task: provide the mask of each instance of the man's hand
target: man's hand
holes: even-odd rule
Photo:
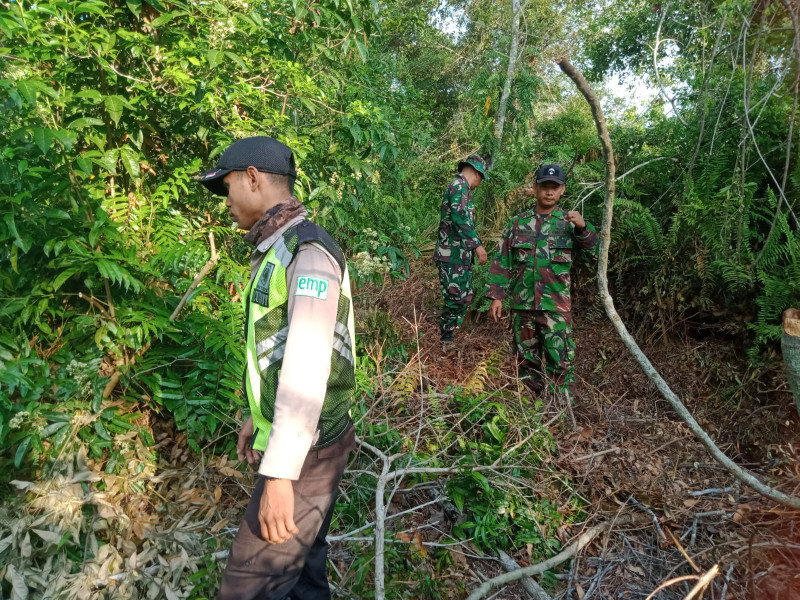
[[[502,300],[496,299],[492,301],[490,308],[490,315],[495,322],[498,322],[501,316],[502,310]]]
[[[288,541],[291,537],[299,532],[293,520],[294,508],[294,495],[292,481],[284,479],[266,480],[260,503],[259,517],[262,538],[270,543],[279,544]]]
[[[585,220],[578,211],[572,211],[567,212],[565,219],[568,223],[572,223],[575,227],[580,228],[585,228],[586,224]]]
[[[485,265],[488,260],[488,256],[485,248],[481,245],[475,249],[478,259],[479,265]]]
[[[237,444],[237,455],[240,462],[246,459],[252,468],[258,468],[261,458],[261,452],[250,447],[250,443],[254,432],[254,426],[252,416],[243,423],[239,433]]]

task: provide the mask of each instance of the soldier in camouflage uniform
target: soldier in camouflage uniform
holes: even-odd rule
[[[579,249],[592,249],[598,241],[596,230],[576,211],[565,212],[557,205],[565,189],[565,174],[559,165],[547,164],[538,169],[534,189],[535,207],[514,217],[504,231],[498,254],[491,266],[486,296],[493,299],[490,313],[495,322],[500,318],[503,298],[511,292],[511,321],[516,351],[520,361],[520,377],[536,393],[544,391],[547,382],[547,392],[574,397],[574,381],[573,362],[575,347],[571,334],[570,272],[574,252]]]
[[[439,272],[443,305],[440,321],[441,338],[442,342],[451,342],[456,328],[460,325],[473,297],[472,282],[472,266],[475,253],[481,266],[487,262],[487,254],[475,229],[475,210],[471,192],[487,177],[485,162],[480,156],[473,154],[458,164],[458,173],[445,192],[442,200],[440,223],[434,256]]]

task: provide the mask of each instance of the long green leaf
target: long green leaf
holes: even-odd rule
[[[116,126],[123,114],[125,103],[125,99],[118,95],[111,95],[104,98],[104,104],[109,115]]]
[[[125,169],[133,180],[138,180],[140,177],[140,169],[138,157],[138,153],[128,146],[126,146],[120,149],[120,158]]]
[[[24,438],[18,447],[15,455],[14,464],[15,468],[20,468],[22,461],[28,450],[31,444],[32,436],[27,436],[29,437]]]

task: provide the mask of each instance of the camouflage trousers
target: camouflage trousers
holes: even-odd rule
[[[575,352],[575,343],[572,335],[571,313],[561,313],[554,311],[534,311],[514,310],[512,314],[512,328],[514,336],[515,348],[520,364],[519,371],[520,377],[534,392],[539,393],[546,391],[550,394],[566,395],[574,399],[575,389],[575,381],[573,363]]]
[[[439,323],[442,333],[455,330],[461,323],[473,298],[472,281],[472,265],[459,265],[437,262],[438,267],[443,305]]]

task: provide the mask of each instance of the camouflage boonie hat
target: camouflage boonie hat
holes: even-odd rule
[[[457,167],[459,172],[463,169],[464,166],[470,166],[480,173],[484,180],[488,180],[488,175],[487,175],[485,162],[483,158],[476,154],[472,154],[464,160],[459,162]]]

